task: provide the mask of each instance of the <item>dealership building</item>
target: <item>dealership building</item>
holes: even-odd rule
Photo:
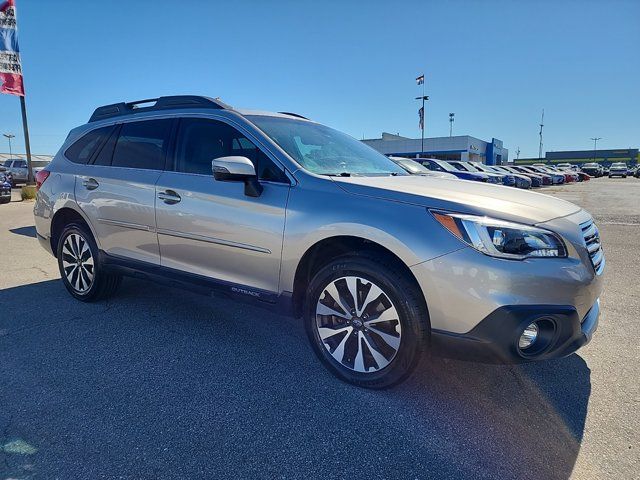
[[[563,163],[569,163],[579,165],[586,163],[595,162],[608,166],[612,163],[617,162],[623,162],[630,166],[634,166],[640,162],[639,148],[628,148],[626,149],[598,150],[564,151],[547,152],[544,159],[532,158],[527,158],[514,160],[516,164],[528,164],[542,162],[554,164]]]
[[[508,150],[504,148],[501,140],[493,138],[488,142],[467,135],[459,136],[424,138],[424,150],[421,149],[421,138],[414,139],[384,132],[380,138],[361,140],[366,144],[386,155],[400,156],[414,158],[418,157],[433,158],[444,160],[452,160],[473,161],[493,165],[504,164],[508,162]]]

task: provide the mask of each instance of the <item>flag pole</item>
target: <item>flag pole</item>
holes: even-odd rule
[[[422,87],[423,85],[422,106],[422,119],[421,140],[421,155],[424,156],[424,137],[425,121],[426,117],[425,112],[425,81],[423,77]]]
[[[424,154],[424,140],[425,118],[425,101],[429,99],[429,97],[425,95],[425,83],[424,74],[416,78],[416,79],[420,85],[421,82],[423,88],[423,95],[415,98],[422,101],[421,115],[421,151],[420,155],[423,156]]]
[[[26,107],[25,96],[21,94],[20,99],[24,136],[28,170],[27,185],[33,185],[34,181],[31,155],[29,135]]]

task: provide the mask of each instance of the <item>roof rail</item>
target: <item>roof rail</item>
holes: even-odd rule
[[[171,109],[186,108],[195,108],[228,109],[232,108],[217,98],[215,99],[203,96],[187,95],[181,95],[177,96],[166,96],[152,99],[148,99],[125,103],[123,102],[107,105],[96,108],[89,120],[89,123],[114,117],[125,116],[139,113]]]
[[[295,113],[287,112],[278,112],[278,113],[295,117],[307,120],[309,120],[309,118],[303,116]]]

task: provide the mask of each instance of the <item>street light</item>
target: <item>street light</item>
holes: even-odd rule
[[[602,139],[602,137],[591,137],[590,139],[594,141],[594,163],[596,163],[596,157],[597,145],[597,141]]]
[[[12,152],[11,139],[15,137],[15,134],[5,133],[2,135],[7,138],[9,143],[9,158],[10,160],[12,156]]]
[[[454,120],[455,114],[456,113],[449,113],[450,131],[450,137],[452,137],[452,128]]]

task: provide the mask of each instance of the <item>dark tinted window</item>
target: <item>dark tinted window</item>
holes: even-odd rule
[[[82,164],[86,164],[93,155],[96,150],[102,143],[106,136],[113,130],[113,126],[108,126],[94,130],[84,135],[66,150],[65,155],[71,162]]]
[[[189,118],[181,121],[176,150],[176,172],[212,175],[211,161],[217,158],[227,156],[244,156],[250,159],[254,165],[259,178],[265,180],[287,182],[286,177],[279,168],[275,166],[271,160],[247,138],[234,128],[222,122],[206,119]]]
[[[109,137],[103,145],[95,157],[92,163],[94,165],[110,166],[112,159],[115,146],[119,134],[120,126],[116,126],[111,133]]]
[[[171,120],[154,120],[126,123],[122,125],[114,150],[111,165],[115,167],[122,167],[160,170],[164,169],[165,156],[171,125]]]

